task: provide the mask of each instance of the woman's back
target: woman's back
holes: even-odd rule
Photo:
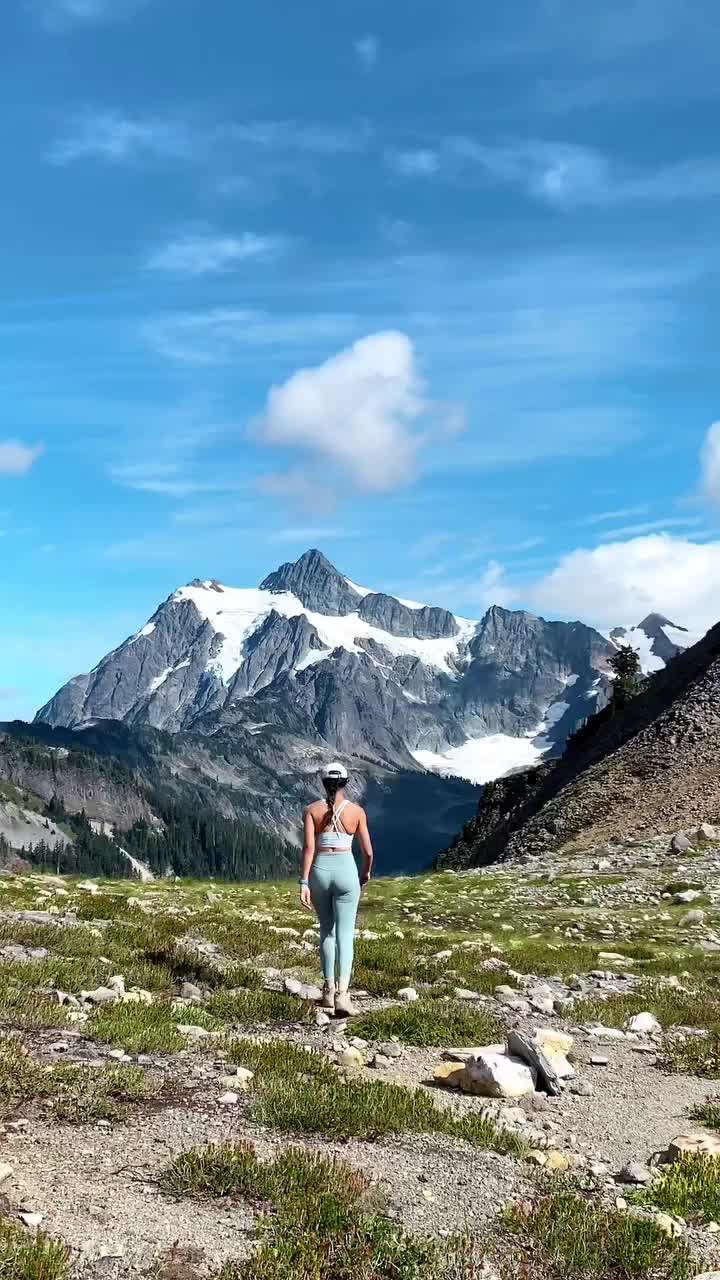
[[[363,816],[363,809],[358,805],[346,800],[341,801],[331,808],[328,804],[320,800],[309,805],[307,812],[311,815],[315,829],[316,835],[327,834],[334,832],[354,835],[357,831]]]

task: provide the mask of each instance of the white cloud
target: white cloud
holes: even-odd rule
[[[371,70],[375,65],[377,61],[379,53],[379,43],[376,36],[368,34],[355,40],[353,46],[356,54],[361,65],[365,70]]]
[[[43,445],[27,446],[17,441],[10,441],[0,442],[0,475],[22,475],[27,473],[42,453]]]
[[[660,611],[673,621],[694,631],[702,631],[720,620],[720,541],[698,543],[666,533],[658,533],[600,546],[592,550],[579,548],[563,556],[552,570],[522,594],[532,607],[545,616],[578,618],[604,629],[621,624],[635,624],[650,611]]]
[[[129,162],[143,156],[160,157],[164,156],[175,157],[188,153],[190,141],[184,128],[176,123],[158,118],[131,118],[115,111],[90,111],[70,122],[67,132],[54,143],[47,156],[51,163],[62,166],[84,158],[103,160],[113,163]]]
[[[409,150],[390,151],[386,152],[386,162],[393,171],[404,177],[431,177],[437,174],[440,168],[440,156],[437,150],[429,148],[422,148]]]
[[[244,261],[271,257],[283,249],[287,242],[283,237],[261,235],[247,231],[239,235],[188,235],[167,244],[153,253],[148,262],[149,269],[196,277],[221,273]]]
[[[253,424],[256,436],[269,445],[303,450],[326,475],[328,465],[333,468],[330,496],[335,492],[335,468],[339,468],[346,484],[368,491],[390,491],[409,483],[416,473],[418,454],[424,438],[416,428],[433,407],[424,397],[424,384],[417,368],[413,346],[406,334],[389,331],[366,336],[317,367],[298,370],[282,385],[271,388],[263,415]]]
[[[372,135],[372,128],[365,120],[348,127],[327,126],[286,119],[253,121],[240,125],[230,125],[224,132],[227,138],[268,151],[300,151],[322,155],[330,155],[361,150],[366,147]]]
[[[701,458],[703,487],[706,495],[713,502],[720,503],[720,421],[712,424],[707,432],[702,450]]]

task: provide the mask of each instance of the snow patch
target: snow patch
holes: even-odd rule
[[[155,880],[155,876],[146,864],[137,859],[126,850],[118,846],[120,852],[128,861],[133,870],[141,882],[147,883]]]
[[[544,753],[529,736],[518,738],[503,734],[494,734],[470,740],[441,754],[425,751],[412,752],[414,759],[425,768],[442,776],[459,776],[473,783],[485,783],[500,777],[517,768],[526,768],[536,765]]]
[[[134,643],[142,637],[150,636],[156,630],[156,623],[148,622],[143,628],[132,637],[128,643]]]
[[[301,668],[323,660],[333,650],[339,647],[353,653],[365,652],[355,641],[374,640],[396,656],[410,655],[449,675],[455,674],[451,661],[472,636],[478,624],[475,620],[456,618],[459,634],[451,638],[427,639],[395,636],[361,619],[357,613],[336,617],[308,610],[291,592],[276,593],[256,588],[223,588],[222,594],[208,591],[205,585],[181,587],[174,595],[175,600],[190,600],[201,614],[224,639],[220,652],[211,665],[224,682],[228,683],[244,660],[248,640],[272,609],[289,618],[304,614],[318,634],[323,648],[311,651],[300,664]]]

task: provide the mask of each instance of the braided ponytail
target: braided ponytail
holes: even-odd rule
[[[331,825],[335,806],[335,802],[338,792],[344,784],[343,780],[332,778],[323,779],[323,785],[326,793],[327,801],[327,811],[323,818],[321,832],[327,831]]]

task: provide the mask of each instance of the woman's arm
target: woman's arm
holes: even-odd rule
[[[363,864],[360,878],[361,886],[367,884],[370,878],[374,857],[374,853],[367,822],[367,817],[365,811],[361,809],[361,815],[357,830],[357,834],[359,838],[363,857]]]
[[[312,907],[308,882],[310,871],[315,853],[315,825],[309,808],[305,810],[303,819],[304,837],[301,866],[301,876],[300,891],[302,904],[309,909]]]

